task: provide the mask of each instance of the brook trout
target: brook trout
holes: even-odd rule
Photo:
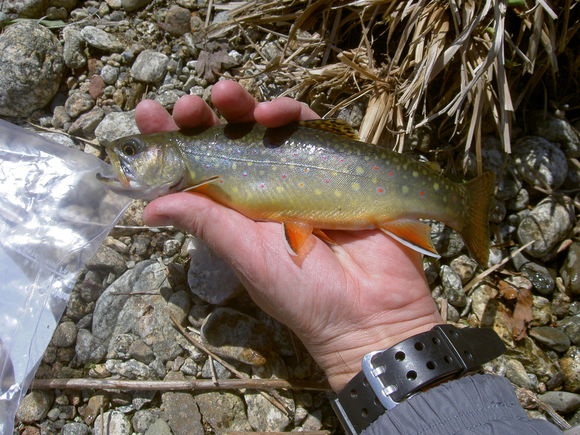
[[[459,232],[475,259],[484,266],[488,262],[488,213],[494,186],[494,174],[486,173],[466,183],[455,183],[443,177],[426,165],[382,147],[358,141],[354,132],[347,124],[334,120],[315,120],[294,123],[278,128],[266,128],[257,124],[233,124],[219,125],[202,130],[180,131],[128,136],[112,143],[106,148],[118,179],[99,177],[115,189],[131,196],[148,199],[183,190],[198,191],[254,220],[282,222],[289,252],[296,254],[313,231],[327,242],[322,230],[362,230],[378,228],[402,243],[428,255],[438,256],[430,238],[430,227],[418,219],[437,219]]]

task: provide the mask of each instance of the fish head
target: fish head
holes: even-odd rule
[[[124,137],[111,142],[106,148],[115,176],[109,177],[99,173],[97,177],[114,191],[131,197],[150,200],[165,194],[182,190],[188,183],[188,171],[178,147],[161,134],[152,135],[136,135]]]

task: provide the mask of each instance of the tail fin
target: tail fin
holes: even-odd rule
[[[488,217],[492,201],[495,185],[495,175],[491,172],[485,172],[480,176],[468,182],[464,185],[465,193],[467,200],[466,210],[465,214],[466,218],[466,222],[464,227],[460,232],[467,246],[474,257],[482,266],[487,266],[489,254],[489,232]]]

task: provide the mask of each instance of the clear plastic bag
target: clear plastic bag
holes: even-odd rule
[[[47,346],[67,304],[70,292],[82,268],[98,248],[130,201],[113,193],[97,180],[96,172],[107,173],[111,169],[98,158],[53,142],[0,119],[0,434],[12,434],[14,418],[20,399],[26,392]]]

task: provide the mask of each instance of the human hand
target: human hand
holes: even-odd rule
[[[312,248],[299,264],[287,253],[281,224],[273,222],[256,222],[197,193],[176,193],[159,198],[150,203],[144,211],[144,221],[151,225],[174,225],[205,240],[214,251],[232,265],[254,301],[265,311],[292,329],[326,373],[333,390],[338,391],[360,370],[362,356],[371,351],[387,348],[408,337],[430,329],[442,321],[425,280],[420,255],[378,231],[325,231],[337,243],[331,246],[312,236]],[[308,106],[287,97],[259,104],[234,81],[220,81],[212,88],[212,103],[229,122],[257,122],[268,127],[276,127],[293,121],[319,118]],[[217,115],[197,96],[184,96],[175,105],[172,118],[157,102],[142,101],[136,109],[136,121],[142,132],[147,133],[212,125],[219,122]]]

